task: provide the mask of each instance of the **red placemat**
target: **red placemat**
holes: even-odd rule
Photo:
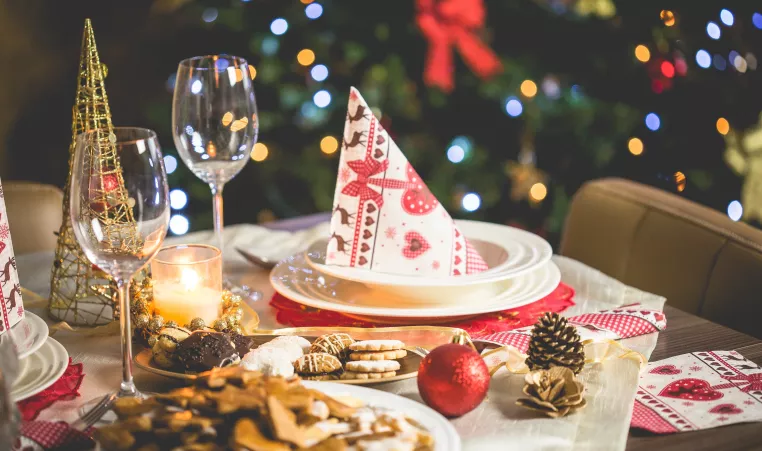
[[[445,324],[438,323],[430,325],[444,325],[464,329],[475,338],[534,324],[545,312],[562,312],[573,305],[574,290],[562,282],[555,290],[545,297],[534,303],[513,309],[484,314],[463,320]],[[354,327],[392,327],[400,324],[387,324],[376,322],[371,322],[347,316],[337,312],[305,306],[276,293],[270,301],[270,305],[277,310],[276,321],[281,324],[293,327],[320,327],[331,326]]]

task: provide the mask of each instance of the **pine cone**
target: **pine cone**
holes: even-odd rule
[[[564,367],[555,367],[548,370],[539,370],[528,373],[525,377],[525,385],[522,392],[530,398],[517,399],[516,404],[542,413],[553,418],[561,417],[580,409],[587,405],[584,396],[584,385],[576,379],[573,372],[569,369]]]
[[[577,374],[583,369],[585,357],[583,346],[580,341],[580,337],[575,327],[568,325],[567,320],[556,313],[547,312],[534,326],[528,352],[526,363],[530,370],[547,369],[558,366],[567,367]]]

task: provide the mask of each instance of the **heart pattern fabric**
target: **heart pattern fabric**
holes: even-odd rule
[[[326,264],[361,268],[377,272],[434,277],[444,277],[479,273],[489,267],[460,231],[453,220],[375,116],[358,91],[352,87],[350,92],[334,200],[334,215],[331,220],[328,246],[326,252]]]
[[[696,352],[649,363],[648,368],[641,374],[630,426],[658,433],[672,433],[706,429],[741,422],[762,421],[762,367],[746,359],[735,351],[706,351]]]

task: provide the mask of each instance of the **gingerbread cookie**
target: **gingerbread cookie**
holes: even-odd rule
[[[326,353],[310,353],[301,357],[294,362],[294,367],[300,375],[311,375],[331,373],[342,369],[342,365],[338,358],[333,355]]]
[[[335,333],[333,334],[329,334],[318,337],[312,344],[309,353],[325,353],[333,355],[339,358],[343,358],[348,354],[349,346],[354,343],[354,339],[346,333]]]
[[[398,350],[376,351],[355,351],[350,354],[350,361],[376,360],[388,360],[401,359],[407,355],[407,351],[403,349],[396,349]]]
[[[396,340],[365,340],[352,343],[349,347],[351,351],[382,351],[404,349],[405,345],[402,341]]]
[[[359,373],[383,373],[400,370],[400,366],[399,362],[392,360],[371,360],[369,361],[363,360],[361,361],[353,361],[347,362],[345,368],[347,371]]]
[[[346,371],[342,374],[341,379],[345,380],[358,379],[383,379],[392,377],[396,375],[396,371],[380,372],[358,372]]]

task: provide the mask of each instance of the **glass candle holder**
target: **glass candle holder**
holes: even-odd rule
[[[162,316],[165,321],[175,320],[179,325],[188,325],[195,317],[201,317],[208,326],[220,316],[222,308],[222,255],[220,250],[212,246],[192,244],[172,246],[161,249],[151,264],[153,284],[153,305],[156,313]]]

